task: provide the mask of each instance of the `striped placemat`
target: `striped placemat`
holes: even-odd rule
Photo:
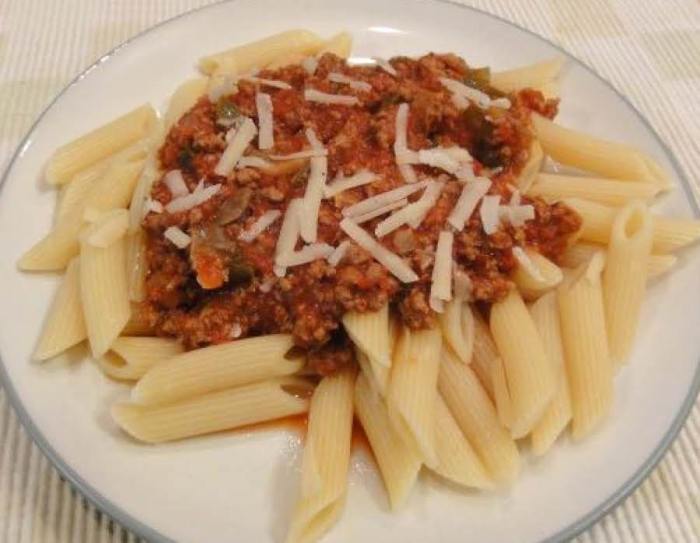
[[[700,4],[695,0],[464,0],[468,4],[508,19],[556,42],[594,68],[631,100],[670,146],[693,184],[696,197],[700,201]],[[160,21],[211,2],[203,0],[0,0],[0,167],[5,168],[15,147],[45,105],[80,71],[121,41]],[[4,543],[85,542],[111,542],[136,541],[135,537],[89,505],[67,485],[27,436],[0,388],[0,541]],[[629,499],[578,539],[582,542],[700,542],[700,408],[696,405],[678,439],[655,471]]]

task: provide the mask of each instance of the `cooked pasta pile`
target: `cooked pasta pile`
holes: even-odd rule
[[[146,104],[58,149],[47,164],[46,180],[60,190],[54,229],[20,259],[19,268],[28,271],[66,271],[33,356],[45,361],[84,341],[105,375],[132,385],[130,400],[112,406],[113,419],[131,437],[147,443],[161,443],[296,415],[308,415],[299,497],[287,541],[315,541],[327,531],[341,514],[345,498],[354,416],[366,434],[393,509],[401,508],[422,469],[466,488],[490,489],[511,484],[522,469],[518,445],[527,442],[536,455],[544,455],[567,428],[575,440],[594,432],[611,410],[614,376],[631,354],[647,284],[676,264],[675,252],[700,238],[699,221],[656,216],[648,209],[656,195],[672,188],[668,175],[651,157],[627,145],[601,140],[556,124],[559,59],[502,72],[470,68],[459,56],[430,54],[418,59],[398,57],[359,67],[347,62],[352,39],[345,32],[325,41],[309,31],[293,30],[201,59],[202,77],[185,82],[174,94],[162,119]],[[569,169],[567,174],[542,172],[545,157]]]

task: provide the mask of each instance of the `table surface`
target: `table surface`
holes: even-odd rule
[[[633,102],[670,146],[693,184],[694,196],[700,203],[700,3],[696,0],[482,0],[460,1],[503,17],[552,40],[595,69]],[[0,171],[6,167],[15,148],[43,108],[78,73],[120,42],[161,21],[211,2],[207,0],[0,0]],[[108,542],[137,541],[134,536],[98,512],[67,485],[25,433],[0,387],[0,542]],[[654,472],[624,503],[576,540],[582,542],[700,542],[700,403],[696,405],[676,441]]]

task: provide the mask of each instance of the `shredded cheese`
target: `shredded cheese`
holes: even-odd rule
[[[504,220],[508,221],[512,225],[518,227],[523,226],[526,221],[535,219],[535,211],[533,205],[518,205],[516,206],[510,205],[508,206],[501,206],[499,210],[499,217]]]
[[[248,146],[254,138],[257,132],[257,128],[251,119],[246,117],[242,121],[240,126],[233,134],[230,141],[219,160],[214,170],[215,174],[227,177],[231,173]]]
[[[444,87],[454,94],[461,96],[475,103],[480,108],[485,109],[489,107],[491,100],[487,94],[477,89],[475,89],[455,80],[447,78],[440,78],[440,81]]]
[[[232,94],[237,91],[236,81],[233,77],[227,74],[214,74],[212,77],[212,83],[208,92],[208,97],[212,103],[215,103],[224,96]]]
[[[398,166],[400,174],[406,183],[413,184],[417,182],[418,180],[417,176],[413,168],[410,164],[401,164]]]
[[[271,96],[268,94],[258,92],[255,99],[259,125],[258,138],[258,147],[262,150],[269,149],[274,146],[273,113],[273,106]]]
[[[512,192],[511,197],[509,203],[510,206],[520,206],[521,204],[521,195],[519,190],[517,189],[516,189]]]
[[[346,217],[355,217],[375,210],[401,199],[405,198],[427,186],[427,182],[421,182],[410,185],[404,185],[395,189],[373,196],[343,209],[342,214]]]
[[[511,101],[507,98],[503,97],[491,100],[490,105],[492,107],[500,108],[505,109],[510,109],[512,104],[511,105]]]
[[[357,97],[349,95],[339,95],[326,93],[313,89],[305,89],[304,94],[305,100],[315,102],[327,104],[332,104],[350,106],[354,106],[360,103]]]
[[[382,237],[402,226],[409,223],[413,228],[417,228],[429,211],[435,204],[444,186],[444,182],[430,181],[427,185],[425,191],[419,200],[406,206],[378,224],[375,230],[376,237]]]
[[[375,62],[376,62],[377,66],[386,72],[393,76],[397,76],[398,74],[396,70],[390,63],[388,60],[378,57],[372,57]]]
[[[146,213],[152,212],[158,214],[162,213],[164,210],[162,203],[156,200],[150,199],[152,198],[147,198],[145,204],[144,208]]]
[[[265,169],[271,167],[272,163],[262,157],[254,156],[242,156],[239,160],[236,166],[237,169],[248,168],[256,168]]]
[[[395,122],[395,134],[394,151],[396,159],[399,164],[408,162],[408,158],[403,158],[409,156],[410,156],[407,140],[409,105],[406,103],[401,103],[397,110]],[[405,162],[401,162],[402,158]]]
[[[189,194],[189,190],[186,184],[181,170],[177,169],[169,171],[164,177],[163,180],[174,198],[175,198]]]
[[[460,163],[447,152],[444,149],[438,148],[422,150],[418,151],[418,161],[422,164],[441,169],[449,173],[453,174],[460,168]]]
[[[403,199],[396,201],[374,210],[363,214],[352,217],[353,221],[357,224],[361,224],[368,221],[392,211],[403,207],[408,205],[408,201],[405,197]]]
[[[281,264],[282,259],[294,251],[295,246],[299,236],[299,219],[303,204],[302,199],[297,198],[290,201],[284,216],[283,222],[281,226],[275,250],[275,263],[273,270],[276,276],[283,277],[286,273],[286,267]]]
[[[310,75],[314,75],[318,67],[318,59],[315,57],[306,57],[300,63],[303,69]]]
[[[327,149],[310,149],[283,155],[269,155],[269,159],[276,161],[286,161],[291,160],[311,158],[318,157],[323,157],[328,155]]]
[[[351,176],[345,178],[341,173],[329,184],[324,189],[324,198],[330,198],[344,191],[371,183],[377,178],[376,174],[365,169],[363,169]]]
[[[328,263],[333,267],[337,266],[344,257],[348,250],[350,246],[350,240],[344,240],[339,244],[327,258]]]
[[[291,85],[283,81],[260,78],[253,76],[244,76],[239,79],[244,80],[261,85],[280,89],[285,90],[291,89],[293,87]]]
[[[484,232],[488,235],[490,235],[496,232],[498,228],[500,220],[499,213],[499,209],[500,195],[491,195],[489,196],[484,196],[482,200],[480,211],[480,215]]]
[[[312,149],[318,151],[324,149],[323,143],[321,141],[318,137],[315,132],[312,128],[308,128],[304,131],[306,136]]]
[[[174,199],[165,206],[165,210],[169,213],[175,213],[189,210],[205,202],[214,196],[221,188],[221,184],[214,184],[204,188],[201,180],[200,183],[193,193]]]
[[[166,229],[163,236],[180,249],[184,249],[189,245],[191,241],[191,237],[184,232],[177,226],[171,226]]]
[[[521,247],[516,246],[512,248],[512,252],[519,265],[523,267],[530,276],[536,280],[541,281],[546,281],[542,274],[540,270],[534,263],[527,254]]]
[[[462,230],[483,197],[486,195],[492,184],[490,179],[479,177],[464,186],[456,204],[447,219],[447,222],[458,231]]]
[[[328,73],[328,80],[335,83],[344,84],[355,90],[366,91],[372,90],[372,86],[368,83],[363,81],[355,80],[343,74],[335,72]]]
[[[280,259],[280,265],[287,267],[297,266],[309,263],[321,259],[328,258],[334,251],[333,247],[325,243],[314,243],[304,246],[301,250],[284,255]]]
[[[241,233],[238,237],[238,239],[249,244],[261,234],[281,216],[281,210],[269,210],[264,213],[246,230]]]
[[[300,232],[302,239],[308,243],[316,243],[319,211],[324,190],[326,185],[328,160],[326,157],[315,157],[310,160],[310,172],[303,200],[303,212],[300,217]],[[318,149],[322,144],[312,129],[308,128],[306,131],[307,138],[312,148]]]
[[[410,283],[418,280],[418,276],[404,260],[394,253],[390,251],[377,241],[363,229],[350,219],[346,218],[340,222],[340,228],[356,243],[368,252],[391,273],[404,283]]]
[[[435,253],[435,259],[431,279],[431,287],[429,301],[432,308],[437,312],[443,312],[444,308],[443,302],[448,301],[452,299],[452,263],[453,233],[449,231],[442,231],[439,235],[437,246]]]

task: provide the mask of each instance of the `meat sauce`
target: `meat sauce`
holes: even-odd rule
[[[415,329],[433,326],[436,318],[428,303],[436,240],[463,187],[439,169],[421,165],[414,167],[419,176],[445,180],[440,198],[417,229],[404,226],[381,239],[382,243],[409,263],[420,279],[404,285],[355,243],[335,268],[323,260],[289,268],[281,279],[272,272],[281,219],[248,244],[237,240],[266,210],[285,210],[291,199],[303,196],[308,176],[307,160],[278,163],[271,169],[241,168],[224,178],[213,172],[226,146],[227,120],[242,114],[257,122],[255,95],[258,90],[271,94],[274,112],[274,147],[269,154],[285,155],[308,147],[305,129],[312,128],[328,151],[328,179],[366,169],[378,175],[375,181],[323,200],[319,211],[318,240],[335,246],[347,238],[339,226],[342,208],[404,184],[393,155],[397,105],[409,102],[408,146],[412,149],[459,146],[473,154],[475,173],[492,178],[491,192],[508,201],[515,188],[516,179],[527,160],[532,139],[530,114],[534,111],[552,118],[558,104],[529,89],[510,96],[511,108],[480,110],[475,105],[460,111],[438,79],[444,77],[478,84],[492,96],[501,95],[481,80],[473,81],[475,73],[457,56],[429,54],[416,60],[399,56],[391,61],[397,77],[375,67],[352,67],[332,54],[323,55],[313,76],[297,65],[260,73],[258,77],[288,82],[292,89],[274,89],[241,79],[236,93],[213,102],[204,97],[172,127],[159,154],[163,172],[180,168],[191,191],[203,180],[205,184],[221,183],[221,189],[213,198],[187,212],[148,214],[143,221],[147,240],[147,297],[143,308],[158,334],[179,338],[188,349],[221,343],[238,338],[278,332],[291,333],[298,346],[308,351],[310,369],[324,376],[353,361],[351,346],[339,322],[347,311],[374,311],[388,303],[407,326]],[[485,235],[478,212],[474,213],[463,230],[455,234],[453,258],[458,268],[470,275],[474,301],[488,303],[501,299],[513,285],[510,278],[516,263],[511,250],[514,245],[532,247],[556,262],[581,219],[564,205],[523,197],[522,202],[534,205],[535,219],[518,228],[505,223],[493,235]],[[358,106],[330,105],[304,100],[305,87],[328,93],[358,96]],[[191,236],[191,245],[179,250],[162,235],[168,226],[177,226]],[[327,80],[332,71],[372,85],[368,92]],[[151,197],[165,205],[173,198],[162,179],[153,186]],[[245,155],[262,155],[253,141]],[[382,218],[362,224],[370,233]]]

